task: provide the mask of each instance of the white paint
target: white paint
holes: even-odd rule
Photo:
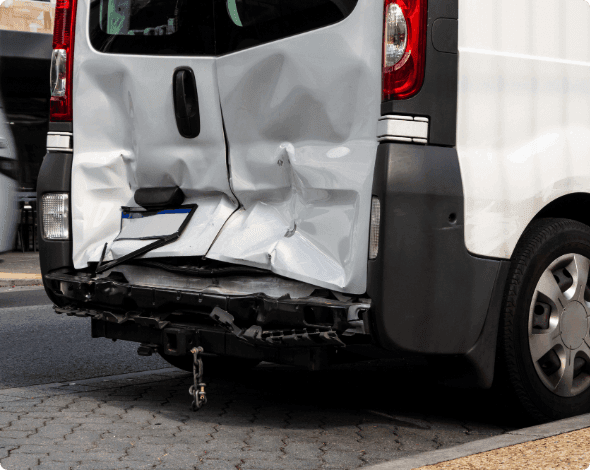
[[[558,197],[575,192],[590,192],[590,8],[579,0],[531,0],[483,2],[476,0],[462,0],[459,5],[459,75],[457,144],[465,194],[465,234],[467,247],[474,254],[508,259],[526,226],[541,209]]]

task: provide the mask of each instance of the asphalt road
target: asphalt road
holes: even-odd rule
[[[69,317],[55,313],[43,289],[28,289],[0,293],[0,389],[31,385],[68,381],[170,367],[168,363],[156,356],[148,357],[137,356],[137,344],[120,341],[115,343],[106,338],[94,339],[90,338],[90,319]]]

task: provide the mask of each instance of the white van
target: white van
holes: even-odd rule
[[[195,409],[203,403],[200,360],[227,371],[262,360],[318,368],[335,361],[418,354],[442,361],[444,374],[472,378],[481,388],[504,382],[532,418],[542,421],[590,411],[590,355],[589,314],[590,218],[583,208],[590,203],[590,6],[586,0],[501,0],[492,2],[454,0],[67,0],[57,5],[52,70],[51,125],[37,192],[42,208],[41,264],[45,286],[59,313],[92,317],[92,336],[140,342],[139,354],[159,353],[172,364],[195,372]]]

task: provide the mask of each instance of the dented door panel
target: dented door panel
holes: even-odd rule
[[[185,204],[197,204],[199,208],[179,241],[145,255],[147,257],[204,255],[226,220],[238,206],[229,186],[224,135],[218,96],[215,63],[215,58],[185,57],[147,57],[99,53],[91,47],[83,21],[77,21],[77,37],[87,39],[77,41],[75,50],[74,103],[74,159],[72,173],[73,258],[76,269],[85,268],[88,262],[95,262],[100,259],[105,243],[110,244],[105,259],[113,259],[142,246],[146,242],[113,243],[121,228],[121,206],[136,206],[133,199],[135,190],[142,187],[180,186],[186,197]],[[178,132],[174,111],[172,81],[175,69],[182,66],[191,67],[196,77],[201,113],[201,132],[197,139],[185,139]],[[78,18],[88,18],[88,1],[80,1]]]
[[[233,214],[208,253],[209,258],[267,268],[278,274],[338,291],[360,294],[365,291],[371,190],[376,150],[376,125],[380,110],[381,29],[382,7],[378,2],[360,1],[349,17],[335,25],[219,58],[217,66],[221,105],[229,146],[228,150],[233,190],[243,207]]]

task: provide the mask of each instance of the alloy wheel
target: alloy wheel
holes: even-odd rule
[[[556,395],[563,397],[572,397],[580,394],[590,387],[590,289],[587,285],[590,267],[590,260],[583,255],[570,253],[559,257],[548,266],[540,277],[533,295],[529,313],[528,332],[530,354],[536,371],[543,384]]]

